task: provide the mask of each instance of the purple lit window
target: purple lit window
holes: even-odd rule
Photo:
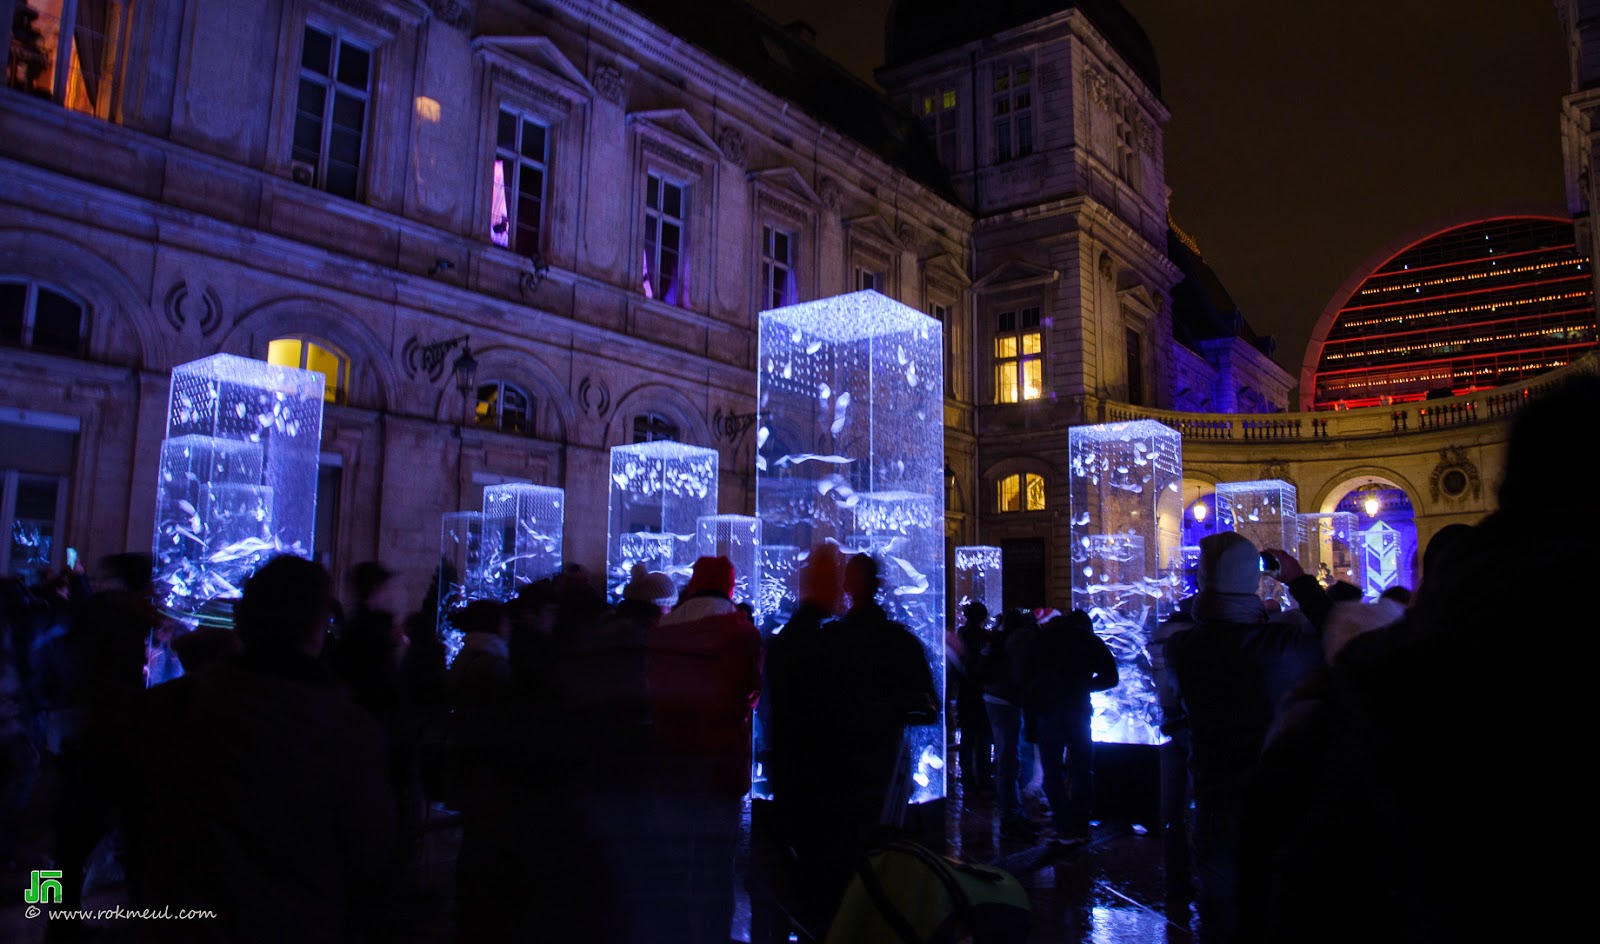
[[[360,192],[366,122],[371,84],[373,51],[337,33],[308,25],[304,31],[293,137],[292,156],[298,174],[317,187],[335,195],[356,199]]]
[[[501,108],[498,115],[492,198],[490,238],[494,243],[529,257],[539,254],[548,164],[549,132],[544,125],[511,109]]]
[[[645,210],[645,243],[643,251],[642,291],[648,298],[657,298],[669,304],[685,306],[689,303],[685,242],[686,186],[652,172],[647,175]]]
[[[1031,63],[1025,60],[1005,65],[997,65],[995,69],[993,91],[993,128],[995,144],[995,158],[997,163],[1028,156],[1033,152],[1031,101]]]
[[[767,224],[763,229],[761,300],[760,305],[762,309],[773,309],[797,303],[798,299],[794,266],[794,247],[795,239],[794,234]]]

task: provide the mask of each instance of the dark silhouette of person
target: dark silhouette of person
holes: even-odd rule
[[[1023,708],[1022,675],[1037,628],[1036,617],[1028,610],[1012,610],[1003,617],[997,632],[992,633],[983,657],[985,709],[990,722],[996,760],[996,804],[1001,815],[1001,835],[1008,839],[1025,841],[1037,837],[1037,827],[1025,816],[1021,791],[1024,761],[1031,773],[1033,753],[1032,747],[1023,748]]]
[[[891,619],[876,599],[881,586],[877,559],[862,553],[849,558],[844,569],[844,589],[851,603],[843,617],[815,626],[836,599],[825,570],[811,576],[811,599],[779,636],[799,635],[780,644],[798,649],[785,669],[780,693],[802,690],[805,694],[774,706],[774,724],[781,742],[773,745],[784,761],[773,790],[788,822],[799,883],[791,898],[798,919],[814,937],[824,934],[861,856],[883,836],[886,801],[903,803],[906,797],[888,798],[910,762],[905,733],[908,725],[927,724],[938,717],[937,695],[923,644],[902,624]]]
[[[1444,529],[1430,544],[1413,604],[1398,622],[1351,639],[1333,666],[1316,749],[1297,752],[1302,765],[1289,784],[1303,790],[1283,842],[1271,852],[1262,938],[1271,941],[1449,942],[1556,939],[1568,933],[1569,917],[1529,907],[1515,888],[1538,888],[1552,900],[1576,900],[1587,874],[1550,850],[1548,832],[1534,824],[1583,814],[1587,779],[1573,774],[1583,729],[1566,721],[1588,717],[1591,699],[1583,681],[1555,669],[1583,642],[1570,634],[1594,623],[1592,603],[1581,582],[1600,569],[1600,506],[1590,499],[1595,477],[1586,446],[1600,409],[1600,377],[1585,376],[1533,400],[1514,421],[1495,512],[1470,530]],[[1555,646],[1549,667],[1539,653],[1541,645]]]
[[[1044,790],[1052,811],[1052,825],[1058,839],[1065,841],[1086,841],[1093,802],[1093,758],[1091,693],[1116,687],[1119,675],[1113,655],[1094,630],[1088,613],[1075,609],[1068,614],[1055,616],[1040,626],[1024,674],[1024,706],[1040,752]]]
[[[750,789],[752,713],[761,691],[762,648],[759,631],[730,598],[736,581],[732,563],[726,557],[702,557],[695,562],[692,575],[674,609],[661,618],[648,636],[647,677],[650,701],[650,781],[654,791],[651,842],[657,869],[652,887],[656,941],[725,943],[730,938],[734,904],[733,865],[741,814],[741,798]]]
[[[1257,595],[1262,561],[1256,545],[1234,531],[1204,537],[1200,543],[1199,590],[1191,610],[1197,624],[1172,634],[1165,646],[1168,667],[1174,674],[1191,735],[1190,766],[1195,797],[1191,835],[1197,874],[1202,941],[1228,942],[1235,938],[1239,921],[1239,875],[1244,814],[1249,807],[1258,760],[1280,702],[1322,663],[1321,640],[1311,623],[1297,615],[1269,621],[1263,600]]]
[[[242,654],[148,691],[142,711],[138,813],[129,889],[150,906],[214,910],[216,918],[161,929],[180,939],[247,941],[342,941],[369,931],[381,915],[382,877],[392,853],[396,824],[383,731],[320,661],[331,613],[331,580],[320,564],[284,555],[267,562],[247,583],[234,612]]]
[[[961,739],[959,755],[961,781],[965,803],[971,807],[978,794],[994,790],[993,736],[983,698],[984,670],[983,654],[988,645],[990,613],[984,604],[974,601],[962,609],[963,623],[957,634],[961,647],[961,665],[957,698],[957,716]]]

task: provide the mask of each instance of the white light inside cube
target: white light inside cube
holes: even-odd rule
[[[717,513],[717,483],[719,455],[717,450],[664,441],[616,446],[611,449],[607,585],[612,598],[620,597],[635,562],[670,575],[680,590],[687,583],[696,554],[698,520]]]

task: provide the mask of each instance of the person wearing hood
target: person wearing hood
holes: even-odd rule
[[[760,632],[731,599],[736,577],[732,563],[725,557],[700,557],[677,604],[647,635],[646,676],[651,712],[650,774],[654,805],[651,839],[658,881],[652,886],[659,919],[656,939],[665,942],[725,942],[730,938],[734,901],[733,865],[741,813],[741,799],[750,787],[752,712],[761,691],[762,653]]]
[[[1193,849],[1198,878],[1202,941],[1232,941],[1238,925],[1238,874],[1243,817],[1252,801],[1252,786],[1268,731],[1284,698],[1323,663],[1323,653],[1315,619],[1270,619],[1257,591],[1263,567],[1257,546],[1235,531],[1202,538],[1198,575],[1199,591],[1192,607],[1195,624],[1172,635],[1165,646],[1166,661],[1176,679],[1179,698],[1190,728],[1190,767],[1194,794]]]

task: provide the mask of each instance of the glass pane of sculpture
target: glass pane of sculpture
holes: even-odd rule
[[[1153,681],[1150,645],[1158,621],[1170,612],[1182,589],[1182,563],[1179,554],[1182,511],[1182,454],[1180,433],[1156,421],[1144,420],[1069,429],[1071,545],[1074,608],[1086,610],[1118,663],[1119,685],[1093,696],[1092,736],[1099,742],[1143,744],[1162,744],[1160,706]]]
[[[761,313],[758,365],[757,506],[764,541],[785,549],[799,565],[815,544],[831,541],[846,554],[869,552],[879,555],[883,586],[878,602],[922,641],[941,699],[944,674],[944,482],[942,325],[934,319],[870,290]],[[912,802],[925,802],[945,795],[943,718],[938,723],[909,729]],[[780,626],[793,609],[795,593],[785,578],[775,618]],[[776,578],[764,581],[763,594],[779,592]],[[758,763],[765,746],[758,730],[756,748]],[[758,776],[756,795],[765,795]]]
[[[757,601],[759,582],[760,519],[751,516],[735,515],[714,515],[700,518],[697,524],[696,556],[725,556],[733,563],[735,575],[733,601],[749,603],[756,611],[755,618],[759,626],[760,611]]]
[[[956,601],[955,619],[958,630],[965,624],[963,610],[971,601],[983,604],[989,612],[991,620],[998,618],[1003,608],[1001,548],[993,546],[964,546],[955,548],[955,566],[953,589]]]
[[[221,354],[176,367],[172,373],[166,438],[162,447],[153,553],[156,560],[158,603],[175,616],[190,620],[211,598],[236,596],[248,576],[270,557],[284,553],[310,558],[312,552],[324,381],[319,373]]]
[[[608,591],[613,598],[619,597],[635,562],[669,574],[681,591],[691,573],[699,518],[717,513],[718,451],[713,449],[692,446],[670,441],[660,441],[612,447],[607,570]]]
[[[490,486],[484,489],[483,516],[487,522],[497,522],[504,530],[503,553],[498,570],[488,578],[496,589],[496,595],[503,599],[514,596],[521,587],[559,573],[562,563],[564,490],[557,488],[517,483]]]
[[[1291,551],[1298,549],[1300,541],[1300,519],[1297,509],[1297,494],[1295,486],[1282,480],[1259,480],[1217,484],[1215,491],[1218,531],[1235,531],[1247,538],[1260,550],[1278,548]],[[1284,608],[1293,607],[1293,601],[1283,584],[1264,575],[1258,590],[1263,599],[1277,599]]]
[[[505,571],[503,563],[504,523],[502,519],[488,519],[480,512],[455,512],[442,515],[437,625],[440,637],[445,647],[447,665],[451,664],[461,648],[464,633],[454,625],[454,617],[469,603],[475,600],[499,598],[500,577]]]
[[[1300,516],[1301,545],[1298,552],[1302,568],[1306,573],[1315,575],[1325,587],[1340,580],[1365,590],[1365,561],[1361,551],[1357,516],[1347,511],[1322,514],[1305,514]]]

